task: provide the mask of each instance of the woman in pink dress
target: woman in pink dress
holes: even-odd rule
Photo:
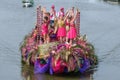
[[[44,21],[41,28],[42,28],[41,31],[43,37],[44,43],[50,42],[48,40],[48,25],[49,25],[48,21],[48,17],[46,15],[44,18]]]
[[[74,39],[76,38],[77,34],[75,24],[75,20],[77,16],[78,11],[76,11],[76,13],[74,17],[71,16],[70,19],[70,28],[68,32],[67,37],[70,41],[70,44],[72,44]]]
[[[61,43],[65,40],[66,34],[65,22],[67,18],[68,14],[64,17],[64,15],[60,15],[59,19],[57,21],[56,27],[57,26],[55,29],[54,33],[58,32],[57,33],[57,36]]]
[[[66,43],[68,43],[67,40],[68,42],[67,34],[68,36],[68,32],[70,28],[70,17],[67,17],[66,22],[65,20],[66,30]]]
[[[63,15],[61,15],[59,20],[57,22],[57,31],[56,29],[57,33],[57,36],[60,40],[60,42],[63,42],[63,39],[66,35],[66,31],[65,26],[64,19]]]

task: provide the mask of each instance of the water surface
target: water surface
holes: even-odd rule
[[[3,80],[29,80],[27,79],[34,80],[119,80],[120,78],[119,76],[120,72],[120,53],[119,55],[120,49],[120,35],[119,37],[120,31],[120,6],[115,4],[110,4],[101,0],[50,0],[36,0],[35,3],[34,7],[30,8],[23,8],[20,0],[10,0],[12,1],[5,0],[1,0],[0,7],[0,79]],[[81,31],[80,29],[81,34],[87,34],[88,38],[89,41],[95,46],[96,52],[100,60],[100,62],[96,71],[90,74],[86,74],[82,76],[78,75],[79,76],[51,76],[47,74],[41,74],[33,75],[31,71],[29,73],[29,69],[27,72],[22,71],[21,58],[21,54],[19,50],[19,45],[22,40],[23,40],[24,36],[30,32],[34,27],[36,20],[36,7],[39,3],[40,4],[47,7],[47,11],[53,3],[56,7],[57,12],[58,11],[60,7],[65,7],[65,9],[67,9],[73,6],[74,6],[80,9],[81,13]]]

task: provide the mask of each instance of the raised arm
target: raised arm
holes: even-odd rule
[[[73,23],[77,17],[78,11],[78,9],[77,9],[74,17],[71,22]]]
[[[69,11],[69,8],[65,13],[65,15],[67,15]]]
[[[44,13],[48,12],[46,11],[46,7],[43,7],[41,9],[43,12]]]
[[[68,11],[64,19],[64,23],[70,13],[69,10]]]

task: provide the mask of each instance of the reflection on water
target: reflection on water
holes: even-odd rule
[[[33,71],[33,67],[27,66],[29,65],[24,65],[23,67],[22,65],[21,74],[25,80],[34,80]]]
[[[74,80],[94,80],[93,78],[93,74],[94,72],[95,71],[91,70],[83,74],[75,73],[77,74],[66,74],[52,75],[47,74],[49,73],[43,74],[34,74],[33,71],[33,67],[32,67],[25,65],[24,65],[21,70],[21,74],[23,78],[23,80],[73,80],[74,77]]]

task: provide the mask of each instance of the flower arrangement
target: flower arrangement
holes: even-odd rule
[[[31,62],[34,67],[35,73],[42,73],[44,72],[39,70],[43,68],[44,68],[45,64],[46,65],[48,66],[43,70],[45,71],[44,73],[48,71],[50,68],[51,72],[50,74],[57,73],[61,73],[78,72],[82,72],[80,73],[84,72],[91,67],[92,67],[98,64],[98,59],[94,52],[94,48],[92,44],[87,42],[86,35],[83,36],[79,37],[78,36],[75,42],[75,45],[73,45],[62,43],[56,42],[52,42],[48,44],[35,45],[33,44],[29,45],[29,48],[27,43],[31,42],[32,41],[29,37],[25,38],[22,45],[21,45],[22,59],[24,62],[25,63],[31,65]],[[36,63],[37,60],[37,65]],[[40,67],[35,67],[38,66]]]

